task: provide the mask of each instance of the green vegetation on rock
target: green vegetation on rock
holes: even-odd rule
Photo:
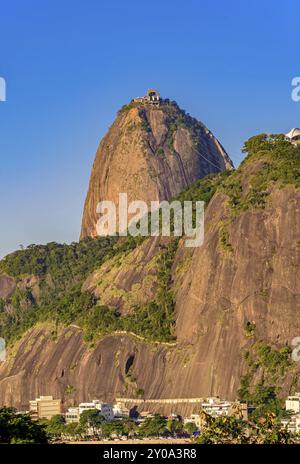
[[[199,444],[289,444],[296,443],[296,437],[288,431],[284,429],[274,414],[270,413],[266,414],[262,420],[255,420],[247,421],[243,420],[242,416],[233,416],[213,417],[203,412],[201,414],[203,424],[201,428],[201,433],[195,442]]]
[[[29,414],[20,414],[13,408],[4,407],[0,409],[0,444],[46,444],[48,441],[48,437],[44,426],[32,420]]]
[[[84,328],[86,333],[85,338],[87,341],[91,341],[102,335],[117,331],[121,331],[132,332],[146,339],[154,341],[170,341],[174,339],[174,314],[175,304],[171,286],[172,281],[171,272],[174,256],[177,250],[178,240],[171,240],[169,244],[163,248],[158,258],[158,262],[157,291],[154,299],[144,304],[136,306],[130,315],[121,316],[118,311],[105,306],[96,305],[78,321]]]
[[[106,260],[118,253],[123,253],[136,247],[141,238],[129,238],[119,240],[115,237],[104,237],[93,239],[85,239],[78,243],[72,243],[71,245],[51,243],[47,245],[32,245],[25,249],[10,254],[0,262],[0,271],[14,277],[21,286],[23,279],[29,276],[37,276],[37,284],[24,289],[18,286],[10,298],[1,302],[0,311],[0,334],[9,342],[13,341],[20,337],[25,331],[33,326],[38,322],[50,320],[65,325],[75,322],[82,314],[86,314],[96,303],[95,298],[89,293],[81,291],[81,286],[89,274]],[[34,289],[38,285],[37,295]]]
[[[56,286],[67,288],[70,282],[75,283],[79,282],[101,263],[102,261],[112,250],[117,241],[115,237],[101,237],[96,239],[86,238],[78,243],[66,244],[58,244],[54,242],[43,245],[29,245],[26,249],[17,251],[5,257],[0,263],[0,271],[4,272],[19,279],[27,275],[34,275],[44,280],[47,285],[46,280],[47,276],[51,276],[51,282]]]
[[[222,184],[221,191],[229,197],[229,204],[233,214],[255,209],[262,209],[266,207],[268,198],[275,184],[281,188],[288,185],[300,188],[300,146],[295,146],[285,140],[283,135],[270,135],[263,134],[250,138],[245,144],[243,150],[247,155],[238,170],[231,173]]]
[[[174,237],[170,239],[170,243],[157,255],[155,280],[156,292],[154,297],[145,303],[134,302],[129,311],[123,316],[115,309],[99,303],[91,293],[82,292],[82,285],[88,276],[105,262],[115,257],[121,262],[125,256],[143,242],[144,237],[130,237],[104,237],[84,240],[70,245],[53,243],[45,245],[32,245],[9,255],[0,262],[0,274],[10,275],[15,279],[16,287],[12,295],[5,299],[0,299],[0,335],[10,342],[20,338],[25,331],[39,322],[52,321],[58,326],[76,324],[84,329],[86,340],[92,342],[101,336],[120,330],[134,333],[147,340],[168,342],[173,340],[175,336],[174,329],[175,325],[174,314],[175,304],[172,285],[172,267],[178,243]],[[238,170],[208,176],[196,182],[174,199],[181,202],[189,201],[204,201],[206,206],[215,194],[227,196],[228,214],[219,224],[219,241],[220,249],[230,254],[234,251],[230,239],[230,228],[236,215],[252,210],[266,208],[274,186],[300,188],[300,146],[295,146],[284,140],[284,136],[280,135],[268,136],[263,134],[247,140],[244,150],[247,156]],[[167,136],[170,142],[177,127],[185,127],[195,132],[205,130],[204,126],[180,110],[175,103],[166,101],[162,107],[170,121],[170,132]],[[253,335],[252,327],[246,329],[249,337]]]
[[[274,413],[279,416],[282,412],[282,401],[277,397],[280,392],[282,380],[287,372],[293,365],[291,358],[291,348],[287,346],[277,349],[272,347],[263,341],[257,341],[252,344],[249,350],[247,350],[244,356],[247,364],[247,372],[242,376],[239,394],[240,399],[256,407],[254,414],[255,417],[259,417],[269,412]]]

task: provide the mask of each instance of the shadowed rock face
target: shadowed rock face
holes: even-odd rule
[[[81,238],[88,236],[97,236],[96,224],[99,217],[96,213],[97,204],[101,201],[106,200],[113,201],[118,208],[119,202],[119,193],[127,193],[129,202],[136,200],[144,200],[148,205],[152,201],[167,200],[175,196],[190,184],[210,173],[223,171],[232,168],[232,162],[219,142],[203,124],[188,116],[175,104],[164,103],[158,109],[151,106],[137,105],[121,111],[110,129],[101,142],[93,165],[88,192],[85,204],[82,223]]]
[[[97,343],[94,351],[83,341],[81,330],[75,327],[65,328],[54,341],[49,328],[41,326],[32,329],[9,354],[8,360],[0,368],[0,403],[26,408],[29,400],[40,394],[51,394],[64,399],[66,405],[71,404],[70,395],[76,402],[95,398],[100,398],[111,401],[115,396],[133,397],[137,388],[144,388],[146,398],[175,398],[200,397],[217,394],[223,397],[235,399],[241,376],[246,370],[243,354],[255,340],[264,340],[279,347],[290,344],[293,337],[300,336],[300,281],[299,277],[300,259],[299,237],[300,233],[300,191],[289,187],[271,192],[269,206],[263,210],[245,212],[234,218],[228,227],[228,239],[232,246],[224,250],[220,243],[220,225],[228,216],[227,204],[222,193],[215,194],[207,209],[205,243],[201,248],[190,250],[180,244],[173,266],[174,291],[176,296],[176,322],[177,344],[173,346],[146,343],[130,335],[116,334],[108,336]],[[155,257],[158,248],[157,237],[143,244],[139,250],[135,250],[138,265],[144,264],[150,276],[154,269],[149,264]],[[112,279],[114,285],[121,289],[129,290],[138,278],[128,261],[123,263]],[[96,293],[102,275],[106,274],[104,266],[90,277],[85,285]],[[300,369],[297,363],[288,375],[282,379],[282,394],[287,393],[293,375]],[[245,326],[248,321],[255,322],[256,328],[254,338],[250,339],[245,335]],[[111,305],[122,306],[122,291],[117,301],[112,296]],[[178,414],[186,411],[185,406],[177,406]],[[165,410],[160,406],[150,406],[154,410]],[[73,387],[72,395],[67,394],[69,386]],[[131,378],[127,375],[130,362]]]
[[[11,296],[11,295],[14,291],[16,286],[15,282],[13,278],[4,274],[0,275],[0,298],[6,299],[7,298]]]

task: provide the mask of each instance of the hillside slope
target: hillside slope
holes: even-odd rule
[[[15,330],[12,334],[8,359],[0,368],[0,402],[25,407],[29,399],[39,394],[51,394],[62,397],[67,404],[96,397],[111,400],[116,396],[135,397],[138,389],[143,389],[146,398],[195,397],[214,395],[235,398],[238,394],[248,400],[258,384],[281,395],[299,388],[299,365],[291,361],[291,339],[300,335],[300,214],[300,148],[285,142],[281,136],[267,137],[263,135],[250,139],[246,144],[247,157],[237,171],[217,175],[198,181],[178,197],[182,199],[207,200],[205,241],[203,247],[192,249],[185,248],[182,241],[157,237],[139,241],[109,243],[90,240],[88,246],[97,245],[97,252],[89,265],[82,269],[83,250],[66,249],[64,256],[68,256],[69,268],[64,277],[68,291],[63,290],[62,277],[55,279],[55,263],[60,260],[47,252],[48,260],[38,276],[29,273],[41,259],[42,251],[35,248],[18,252],[0,263],[2,274],[0,288],[2,297],[1,334],[5,336],[13,320]],[[59,299],[48,289],[55,285],[62,289]],[[27,312],[34,311],[35,319],[26,319]],[[24,276],[19,269],[30,261]],[[20,294],[20,289],[26,289],[26,297]],[[48,297],[52,304],[44,305]]]

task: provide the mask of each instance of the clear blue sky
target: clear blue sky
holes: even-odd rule
[[[203,121],[219,138],[237,165],[242,157],[240,150],[244,140],[259,132],[281,132],[300,125],[300,104],[291,100],[291,79],[300,75],[299,52],[300,24],[299,5],[298,1],[258,0],[246,1],[154,0],[150,2],[141,0],[86,0],[2,0],[0,7],[0,75],[7,80],[7,102],[0,104],[0,174],[1,228],[0,257],[21,245],[51,241],[68,242],[78,239],[83,205],[90,171],[98,143],[112,122],[119,107],[133,97],[143,94],[148,87],[158,88],[163,97],[174,99],[191,114]]]

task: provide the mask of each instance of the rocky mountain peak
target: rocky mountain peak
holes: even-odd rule
[[[133,99],[130,103],[123,106],[119,111],[116,119],[107,133],[102,140],[97,151],[91,174],[89,188],[85,203],[82,223],[81,238],[96,235],[96,225],[98,218],[96,211],[97,204],[101,201],[108,200],[112,201],[118,206],[118,199],[119,193],[124,192],[128,194],[128,201],[141,200],[148,202],[156,200],[169,200],[195,181],[211,173],[221,172],[227,169],[232,169],[233,163],[221,144],[206,126],[179,108],[176,102],[161,98],[157,91],[149,89],[146,96]]]

